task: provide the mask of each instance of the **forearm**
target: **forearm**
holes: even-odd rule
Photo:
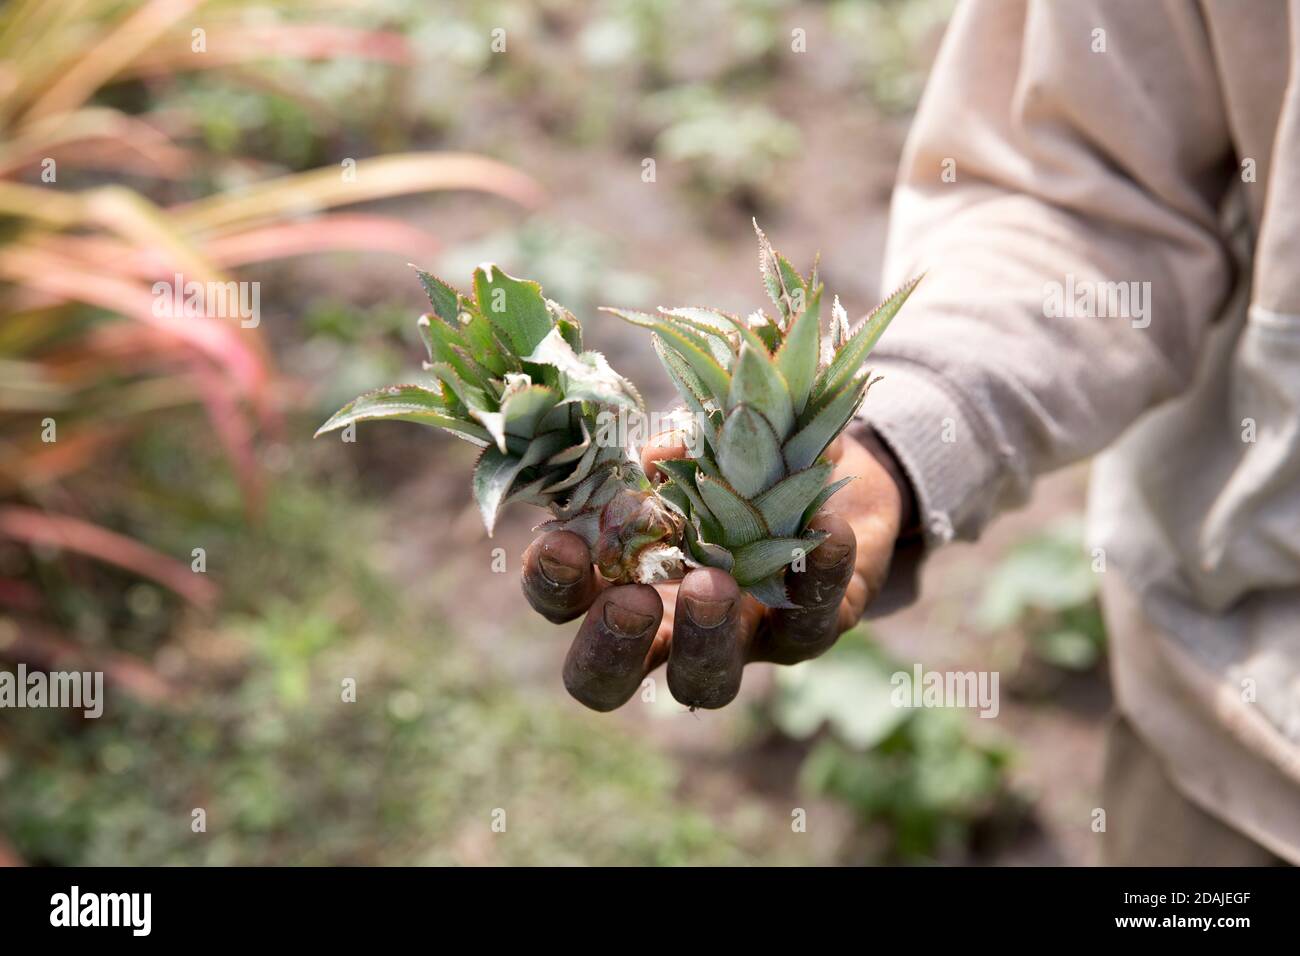
[[[906,150],[893,209],[885,276],[890,287],[923,270],[928,275],[877,349],[875,372],[884,377],[868,396],[862,412],[900,462],[916,492],[920,525],[931,544],[976,536],[996,511],[1023,500],[1035,475],[1098,451],[1144,411],[1183,388],[1194,373],[1200,341],[1227,292],[1231,270],[1216,224],[1229,146],[1213,93],[1212,58],[1190,7],[996,3],[965,5],[954,20]],[[1108,29],[1112,52],[1094,55],[1088,49],[1089,23]],[[1134,54],[1146,33],[1165,44]],[[1164,116],[1165,128],[1152,127],[1151,116]],[[1075,293],[1092,294],[1091,307]]]

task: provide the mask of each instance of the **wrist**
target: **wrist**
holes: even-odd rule
[[[899,526],[899,539],[921,533],[916,493],[900,462],[888,445],[870,425],[858,420],[850,429],[849,434],[868,451],[892,478],[898,491],[900,505]]]

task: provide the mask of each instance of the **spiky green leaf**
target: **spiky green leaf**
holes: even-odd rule
[[[823,488],[833,469],[831,462],[822,462],[807,469],[792,474],[758,497],[754,503],[766,521],[774,535],[785,536],[793,535],[802,528],[804,512]]]
[[[741,348],[727,399],[727,407],[729,411],[741,405],[748,405],[765,417],[779,437],[787,436],[794,423],[794,411],[787,385],[770,356],[751,347],[746,342]]]
[[[696,486],[709,510],[716,518],[721,538],[718,543],[732,547],[756,541],[770,533],[761,515],[753,505],[724,482],[710,478],[700,472],[696,477]]]
[[[317,436],[362,421],[385,419],[407,421],[431,425],[442,428],[479,445],[487,444],[490,440],[489,433],[479,425],[452,416],[437,393],[419,385],[396,385],[370,391],[350,401],[331,416],[316,432]]]
[[[457,290],[449,284],[428,272],[417,269],[417,274],[436,315],[447,323],[455,323],[461,308],[461,297]]]
[[[524,466],[522,458],[503,452],[493,444],[485,449],[476,466],[473,478],[473,494],[489,536],[492,535],[498,513],[508,494],[512,485]]]
[[[875,344],[924,276],[919,276],[906,284],[887,299],[862,322],[848,341],[836,354],[830,365],[819,376],[813,387],[812,402],[814,406],[821,406],[831,399],[847,383],[857,374]]]
[[[774,609],[792,609],[797,606],[790,600],[785,581],[785,575],[781,570],[772,575],[746,586],[746,591],[767,607]]]
[[[502,403],[501,410],[504,421],[504,431],[508,434],[531,440],[537,432],[539,422],[561,399],[560,392],[540,385],[530,385],[511,392]]]
[[[593,351],[577,354],[559,326],[550,331],[524,361],[555,367],[563,377],[562,386],[565,401],[587,401],[609,405],[619,405],[632,409],[640,408],[640,398],[627,380],[613,370],[603,355]]]
[[[717,520],[705,501],[697,485],[698,462],[688,459],[663,459],[656,462],[656,468],[672,480],[688,498],[694,511],[708,525],[712,528],[717,526]]]
[[[739,584],[746,586],[756,583],[780,570],[802,556],[806,556],[816,549],[828,535],[824,532],[817,532],[807,537],[766,538],[732,549],[735,561],[732,573]]]
[[[720,406],[725,404],[730,384],[730,377],[726,371],[712,356],[705,345],[700,344],[693,332],[683,330],[657,316],[646,313],[605,308],[604,310],[636,325],[653,330],[660,337],[664,344],[682,356]]]
[[[530,354],[552,329],[554,323],[539,284],[528,280],[521,280],[510,276],[494,264],[487,264],[474,271],[474,286],[477,308],[493,325],[517,354],[522,356]]]
[[[727,572],[731,571],[734,566],[734,558],[731,552],[721,546],[702,539],[700,533],[694,525],[688,521],[683,525],[683,537],[686,543],[688,552],[694,560],[705,566],[717,568]]]
[[[854,480],[857,476],[847,476],[825,487],[804,510],[799,527],[804,529],[809,523],[836,492]]]
[[[809,296],[806,309],[793,319],[782,344],[775,355],[775,364],[786,384],[795,416],[801,414],[806,406],[817,371],[820,354],[820,303],[822,290],[819,286]]]
[[[724,478],[743,497],[752,499],[773,486],[782,477],[784,470],[780,440],[764,416],[748,405],[742,404],[733,409],[726,418],[717,448],[717,462]]]
[[[792,436],[783,449],[787,467],[791,471],[799,471],[812,465],[827,447],[844,429],[856,411],[868,386],[865,375],[845,387],[825,404],[802,429]]]

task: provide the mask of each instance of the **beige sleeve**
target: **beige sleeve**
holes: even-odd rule
[[[975,537],[996,511],[1024,499],[1033,476],[1098,451],[1143,412],[1188,385],[1205,332],[1224,304],[1233,276],[1217,213],[1235,169],[1214,64],[1197,5],[1187,0],[1131,2],[1028,0],[971,0],[960,6],[947,32],[905,150],[894,200],[886,258],[886,292],[923,270],[927,277],[878,345],[876,369],[884,378],[868,395],[863,413],[898,456],[914,483],[928,542]]]

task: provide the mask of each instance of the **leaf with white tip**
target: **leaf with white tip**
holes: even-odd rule
[[[507,274],[494,264],[485,264],[474,271],[474,289],[478,311],[488,319],[518,355],[529,355],[550,332],[554,323],[539,284],[533,281],[518,279]]]
[[[909,282],[887,299],[862,321],[848,341],[837,353],[831,363],[821,374],[814,385],[812,396],[812,405],[823,405],[857,374],[875,344],[921,280],[922,275]]]
[[[589,401],[599,404],[618,405],[633,409],[640,408],[640,399],[626,379],[614,371],[602,354],[592,351],[575,353],[571,344],[565,337],[561,328],[557,326],[550,331],[524,361],[554,367],[563,377],[564,402]]]
[[[696,420],[696,427],[710,448],[716,447],[716,431],[713,426],[705,401],[712,401],[707,396],[707,390],[696,374],[679,354],[664,346],[659,337],[654,337],[652,341],[657,355],[683,401]]]
[[[630,323],[654,331],[661,339],[665,345],[682,356],[720,406],[725,404],[730,384],[730,377],[724,368],[715,360],[706,347],[692,337],[695,333],[688,333],[657,316],[640,312],[605,308],[601,310],[615,315]]]
[[[462,298],[459,292],[449,284],[428,272],[417,268],[417,275],[437,316],[448,323],[456,322],[461,306]]]
[[[499,377],[510,371],[519,371],[520,367],[517,359],[512,362],[513,358],[504,347],[494,332],[490,322],[482,314],[472,313],[463,313],[469,319],[460,323],[460,335],[468,345],[475,360],[490,371],[495,376]]]
[[[748,342],[755,348],[761,351],[770,351],[762,338],[758,336],[747,320],[723,311],[691,307],[680,307],[671,309],[662,309],[658,310],[666,316],[690,320],[698,325],[707,325],[719,332],[725,334],[733,332],[739,335],[743,341]]]
[[[757,498],[754,503],[768,524],[773,534],[779,536],[793,535],[803,527],[803,516],[810,503],[818,497],[833,469],[831,462],[823,462],[787,477]]]
[[[724,477],[737,493],[748,499],[752,499],[772,487],[785,474],[780,440],[764,416],[748,405],[740,405],[729,414],[724,424],[717,448],[717,463]]]
[[[727,411],[746,404],[764,416],[779,437],[788,435],[794,423],[794,411],[786,382],[767,353],[754,350],[747,343],[742,345],[727,399]]]
[[[717,543],[731,547],[749,543],[767,536],[770,532],[760,513],[751,504],[723,482],[708,477],[699,472],[696,476],[696,487],[709,510],[715,517],[721,536]]]

